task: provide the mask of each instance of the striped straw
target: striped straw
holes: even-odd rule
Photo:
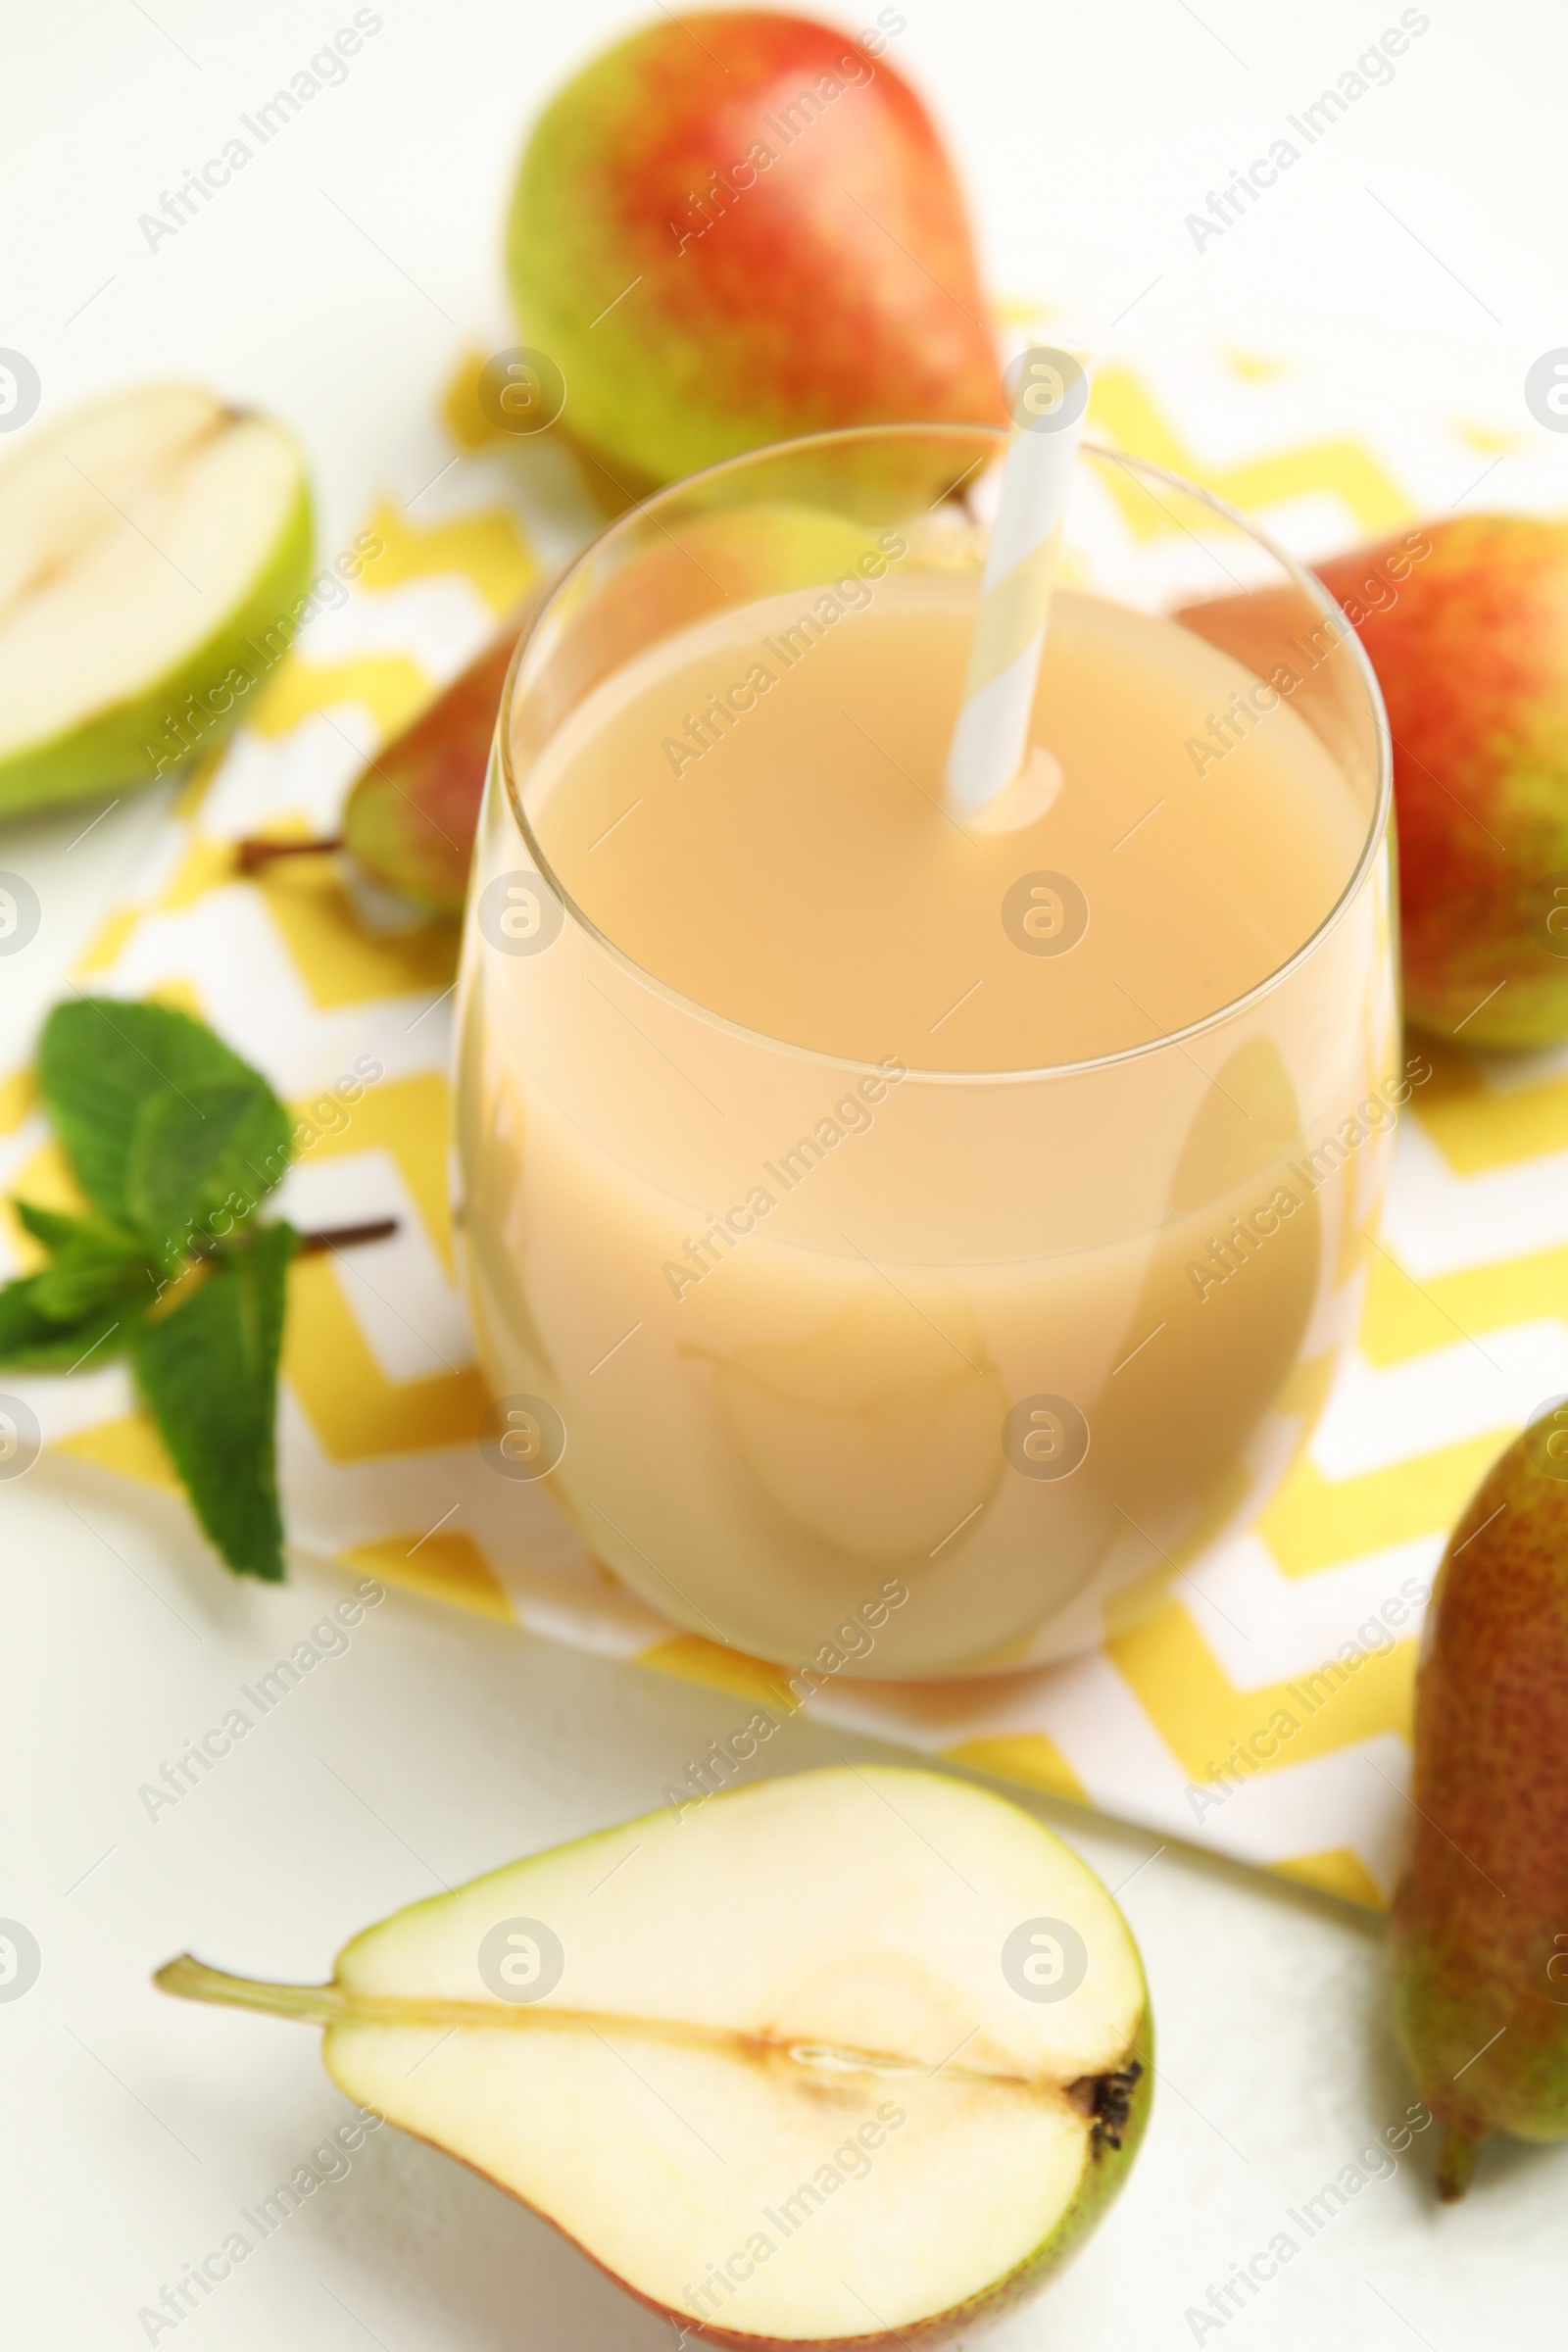
[[[974,816],[1000,798],[1016,776],[1024,758],[1042,650],[1047,630],[1056,549],[1089,388],[1086,367],[1076,356],[1054,347],[1034,346],[1009,368],[1003,384],[1013,425],[1004,464],[1000,504],[985,564],[963,695],[946,767],[946,796],[951,809]]]

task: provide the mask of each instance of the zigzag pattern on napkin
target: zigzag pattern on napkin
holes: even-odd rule
[[[259,829],[302,838],[334,824],[344,788],[365,756],[472,652],[534,570],[522,499],[474,507],[449,482],[450,506],[426,525],[389,500],[371,519],[386,551],[343,608],[319,616],[281,663],[243,732],[193,777],[134,896],[109,918],[79,967],[85,986],[188,1004],[268,1073],[303,1118],[319,1091],[368,1053],[383,1074],[289,1174],[283,1205],[307,1224],[395,1214],[397,1239],[356,1258],[304,1260],[293,1269],[279,1437],[287,1518],[298,1546],[543,1634],[732,1691],[740,1708],[792,1705],[774,1669],[668,1628],[596,1565],[545,1496],[488,1476],[471,1442],[484,1399],[456,1280],[448,1207],[446,1055],[455,943],[449,926],[375,937],[363,928],[329,860],[288,860],[255,883],[235,878],[232,842]],[[818,1714],[1107,1811],[1367,1904],[1386,1901],[1399,1846],[1418,1608],[1394,1627],[1380,1612],[1431,1579],[1449,1523],[1486,1465],[1542,1398],[1568,1384],[1568,1080],[1549,1059],[1503,1068],[1442,1057],[1406,1127],[1358,1345],[1310,1445],[1254,1533],[1193,1559],[1159,1614],[1073,1664],[956,1687],[829,1684],[811,1703]],[[1139,374],[1107,368],[1095,388],[1099,429],[1252,509],[1331,499],[1353,530],[1378,533],[1408,516],[1411,504],[1369,446],[1349,435],[1263,452],[1236,465],[1205,464]],[[25,1386],[53,1448],[129,1477],[172,1484],[167,1461],[119,1370]],[[70,1185],[21,1072],[0,1084],[0,1189],[64,1201]],[[497,466],[466,415],[461,374],[446,422],[466,466]],[[1234,1759],[1284,1711],[1299,1721],[1271,1756]],[[0,1254],[28,1263],[30,1245],[7,1216]]]

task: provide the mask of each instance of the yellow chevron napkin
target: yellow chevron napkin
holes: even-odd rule
[[[443,924],[402,927],[328,858],[282,860],[254,882],[237,878],[233,843],[255,832],[306,838],[334,829],[344,789],[366,755],[471,657],[535,570],[596,521],[558,459],[504,443],[480,418],[468,361],[368,525],[380,552],[311,618],[227,747],[197,766],[131,891],[104,924],[74,975],[83,988],[183,1004],[267,1072],[301,1123],[281,1208],[304,1227],[397,1217],[392,1241],[293,1266],[279,1429],[283,1504],[294,1549],[404,1584],[537,1634],[720,1686],[736,1694],[735,1739],[693,1760],[690,1791],[717,1785],[755,1741],[757,1711],[794,1707],[777,1670],[671,1629],[595,1563],[545,1494],[490,1474],[472,1441],[485,1399],[455,1273],[448,1210],[447,1068],[456,932]],[[955,1687],[875,1686],[836,1671],[808,1703],[824,1719],[958,1760],[1374,1906],[1387,1899],[1402,1833],[1413,1662],[1422,1602],[1450,1522],[1487,1464],[1544,1397],[1568,1388],[1568,1054],[1493,1063],[1439,1054],[1404,1126],[1358,1345],[1293,1474],[1253,1534],[1192,1553],[1159,1615],[1075,1662]],[[1507,440],[1472,426],[1437,428],[1413,454],[1402,415],[1325,434],[1305,429],[1340,394],[1271,363],[1206,355],[1160,379],[1128,366],[1101,369],[1090,430],[1218,489],[1312,555],[1453,500],[1467,472]],[[173,1478],[120,1367],[6,1381],[37,1413],[49,1449],[160,1485]],[[22,1071],[0,1084],[0,1192],[63,1201],[66,1174]],[[6,1211],[0,1219],[0,1273],[29,1264],[31,1246]],[[1133,551],[1151,511],[1143,500],[1114,522]],[[1397,450],[1413,479],[1401,487],[1384,451]]]

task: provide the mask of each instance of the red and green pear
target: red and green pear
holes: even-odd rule
[[[433,912],[458,913],[463,907],[495,722],[507,671],[517,641],[544,598],[543,585],[520,605],[485,648],[415,719],[366,763],[350,792],[343,819],[343,844],[369,877]]]
[[[524,343],[545,351],[564,373],[568,429],[612,470],[666,482],[761,444],[836,427],[886,421],[1004,421],[997,356],[959,184],[927,110],[885,54],[903,20],[886,10],[878,32],[856,39],[821,23],[766,11],[724,11],[658,23],[619,42],[565,85],[537,123],[522,159],[508,229],[508,268]]]
[[[831,428],[885,422],[1004,421],[996,355],[958,182],[926,110],[884,54],[903,22],[889,9],[858,42],[821,24],[774,12],[731,11],[655,24],[605,53],[558,94],[535,128],[522,161],[509,226],[509,266],[523,335],[563,368],[568,392],[561,428],[612,498],[645,491],[760,445]],[[827,581],[866,554],[870,533],[819,505],[871,458],[819,456],[816,474],[766,508],[699,514],[637,554],[603,589],[591,635],[575,650],[595,672],[729,599]],[[344,844],[372,878],[437,912],[461,910],[501,686],[522,620],[514,615],[479,658],[362,771],[345,809]],[[947,455],[925,445],[879,456],[880,473],[923,508],[948,485]],[[253,844],[246,856],[258,864],[279,845]]]
[[[1396,1891],[1389,1928],[1396,2029],[1424,2100],[1446,2130],[1439,2170],[1439,2192],[1449,2200],[1465,2193],[1479,2145],[1494,2132],[1535,2141],[1568,2139],[1568,1399],[1556,1399],[1498,1459],[1456,1525],[1436,1584],[1417,1676],[1409,1861]]]
[[[1391,542],[1318,566],[1320,576],[1356,625],[1381,686],[1394,741],[1406,1008],[1413,1023],[1475,1047],[1529,1048],[1568,1036],[1568,521],[1497,514],[1446,518]]]

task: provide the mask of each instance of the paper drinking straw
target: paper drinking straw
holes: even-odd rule
[[[1002,479],[1000,507],[992,532],[960,709],[948,758],[945,792],[949,807],[960,815],[979,815],[1012,784],[1023,761],[1049,611],[1056,549],[1089,389],[1086,367],[1076,356],[1055,347],[1033,346],[1009,368],[1003,383],[1013,424]]]

